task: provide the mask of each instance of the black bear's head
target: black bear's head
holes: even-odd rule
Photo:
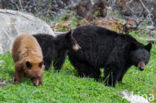
[[[132,43],[131,48],[130,56],[130,60],[132,64],[139,68],[140,71],[141,69],[141,71],[145,69],[145,66],[148,62],[150,58],[150,51],[152,47],[152,45],[150,42],[148,45],[144,46],[137,45],[134,43]]]
[[[72,49],[76,51],[80,49],[81,48],[73,36],[73,30],[71,30],[65,34],[65,42],[67,46],[68,49]]]

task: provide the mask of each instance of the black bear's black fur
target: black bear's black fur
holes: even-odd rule
[[[127,34],[119,34],[113,31],[108,30],[102,27],[94,26],[83,26],[75,29],[73,33],[73,36],[81,47],[81,49],[76,52],[72,50],[70,50],[68,54],[70,62],[71,62],[76,69],[77,69],[80,76],[85,76],[94,77],[95,79],[99,79],[100,77],[100,68],[104,68],[104,76],[103,80],[107,80],[105,82],[107,86],[111,86],[115,87],[116,82],[118,81],[122,81],[122,79],[127,70],[133,65],[137,66],[141,70],[143,70],[148,62],[150,57],[150,50],[152,45],[149,42],[149,44],[145,46],[142,44],[136,41],[136,39],[131,36]]]
[[[57,37],[53,37],[52,35],[46,34],[37,34],[33,35],[37,40],[39,44],[41,47],[43,53],[45,66],[45,69],[48,70],[52,63],[53,61],[54,69],[57,71],[59,71],[61,68],[65,60],[66,54],[68,50],[73,49],[74,46],[77,45],[78,45],[74,38],[72,36],[72,31],[70,31],[67,33],[58,35]]]

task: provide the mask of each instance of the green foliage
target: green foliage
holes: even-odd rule
[[[75,14],[75,13],[70,10],[67,10],[65,15],[64,16],[60,18],[61,19],[56,21],[60,23],[56,26],[57,30],[56,28],[57,32],[66,32],[70,30],[71,28],[75,28],[76,27],[80,25],[78,24],[84,24],[85,23],[85,19],[80,19],[80,17]]]
[[[0,55],[0,79],[4,80],[6,84],[2,85],[0,83],[0,103],[128,103],[120,94],[123,90],[127,89],[130,93],[132,90],[134,94],[145,95],[149,96],[154,94],[155,98],[155,100],[151,103],[156,103],[156,84],[155,86],[156,80],[156,46],[153,46],[152,49],[151,55],[151,59],[147,67],[144,71],[140,71],[135,67],[131,67],[131,68],[126,74],[124,77],[123,81],[126,85],[117,84],[116,88],[106,87],[103,82],[97,81],[96,81],[92,78],[82,78],[78,77],[77,72],[70,63],[67,57],[66,61],[61,70],[59,73],[54,73],[53,70],[47,71],[44,72],[43,85],[41,86],[36,87],[32,85],[31,81],[28,79],[24,79],[21,84],[16,84],[14,85],[10,83],[12,80],[14,73],[14,64],[10,53],[6,54]],[[103,72],[103,69],[101,69],[101,72]]]
[[[94,11],[93,17],[96,19],[94,20],[98,19],[98,11],[97,11],[95,13]]]
[[[117,23],[119,25],[124,25],[122,24],[126,21],[122,20],[118,20]]]
[[[110,16],[113,17],[117,17],[115,16],[119,15],[119,11],[118,10],[114,10],[114,12],[112,12],[108,15]]]
[[[135,36],[136,32],[135,34],[135,31],[133,31],[129,33],[131,36]]]

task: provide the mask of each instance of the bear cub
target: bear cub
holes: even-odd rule
[[[83,26],[75,29],[73,33],[73,37],[74,37],[79,45],[80,45],[81,49],[76,52],[72,50],[70,50],[68,54],[70,62],[71,62],[73,66],[77,69],[80,76],[83,76],[92,77],[98,80],[100,77],[101,71],[100,73],[100,68],[104,68],[104,77],[101,79],[105,80],[105,84],[108,86],[112,86],[115,87],[116,82],[122,82],[123,77],[124,75],[131,66],[134,65],[140,69],[140,70],[144,70],[145,66],[148,62],[150,58],[150,51],[152,46],[150,42],[148,45],[144,45],[140,43],[134,38],[131,36],[127,34],[120,34],[116,32],[108,30],[102,27],[96,26]]]
[[[15,72],[13,80],[14,83],[21,83],[23,77],[25,77],[30,78],[33,83],[33,85],[38,86],[38,85],[42,85],[42,80],[44,68],[43,58],[42,54],[42,50],[41,50],[40,46],[37,41],[34,37],[28,34],[24,34],[19,36],[15,39],[15,40],[13,44],[12,51],[12,57],[15,64]]]
[[[37,34],[33,35],[37,40],[39,44],[40,45],[43,52],[45,67],[46,71],[47,70],[51,67],[52,62],[53,63],[55,71],[59,71],[61,68],[65,60],[66,55],[68,51],[72,49],[74,51],[76,51],[80,49],[80,47],[76,40],[73,38],[72,33],[74,31],[70,30],[69,32],[62,34],[61,34],[56,37],[51,36],[53,35],[45,34]]]

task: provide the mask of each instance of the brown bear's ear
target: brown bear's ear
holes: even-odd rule
[[[150,43],[146,45],[145,48],[146,50],[150,51],[152,47],[152,44]]]
[[[28,61],[26,61],[26,66],[27,68],[31,68],[32,66],[32,64]]]
[[[44,63],[43,61],[39,63],[39,67],[41,68]]]

